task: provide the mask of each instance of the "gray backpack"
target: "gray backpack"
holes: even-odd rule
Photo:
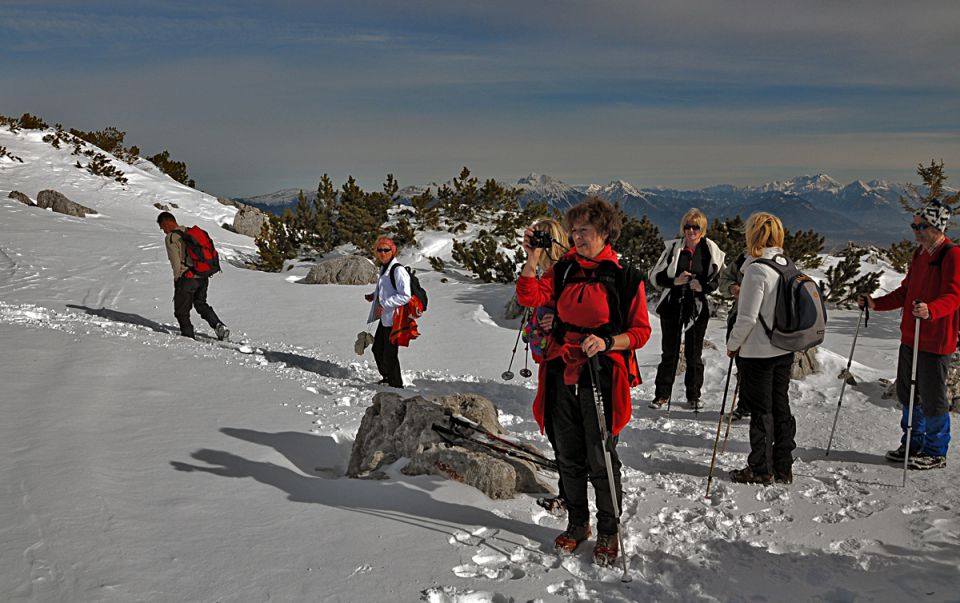
[[[827,314],[822,291],[814,280],[800,271],[791,260],[779,253],[773,259],[759,258],[755,261],[771,267],[779,274],[773,325],[767,325],[761,315],[760,321],[773,346],[790,351],[803,351],[822,343],[824,339]]]

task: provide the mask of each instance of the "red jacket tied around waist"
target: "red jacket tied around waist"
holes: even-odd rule
[[[922,249],[914,255],[906,276],[899,287],[890,293],[874,300],[877,311],[903,309],[901,324],[901,343],[914,348],[914,337],[915,319],[912,314],[913,300],[919,300],[927,304],[931,319],[922,321],[918,346],[920,351],[942,355],[952,354],[957,348],[958,330],[960,326],[960,249],[945,238],[938,249],[931,254]]]
[[[594,259],[584,258],[572,250],[561,259],[575,262],[571,270],[579,274],[568,274],[563,282],[568,283],[554,301],[554,273],[552,268],[540,278],[520,276],[516,287],[519,304],[528,307],[538,307],[553,301],[556,307],[557,318],[563,323],[587,329],[596,328],[611,322],[607,286],[600,282],[570,282],[568,277],[582,275],[597,268],[600,262],[609,261],[621,267],[618,257],[608,244]],[[544,424],[546,370],[550,360],[562,358],[565,364],[564,382],[571,385],[577,383],[587,359],[579,344],[587,334],[565,329],[562,340],[552,339],[546,351],[545,360],[539,367],[539,384],[533,408],[534,416],[543,432]],[[631,383],[631,373],[636,373],[636,365],[629,366],[626,355],[617,351],[608,354],[613,366],[612,432],[617,435],[630,420],[632,410],[629,388],[640,383],[637,374],[635,383]],[[623,331],[629,338],[629,349],[634,350],[644,346],[651,334],[644,287],[641,281],[628,310]]]

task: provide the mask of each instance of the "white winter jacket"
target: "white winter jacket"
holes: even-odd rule
[[[790,352],[773,345],[757,316],[761,316],[767,325],[773,324],[779,275],[772,267],[756,262],[756,258],[748,255],[742,267],[743,277],[738,303],[736,321],[728,338],[727,351],[739,351],[740,357],[753,358],[767,358],[779,356]],[[771,259],[778,254],[782,254],[782,249],[778,247],[769,247],[764,249],[761,257]]]
[[[380,319],[381,324],[385,327],[392,327],[394,311],[408,303],[412,297],[409,273],[402,267],[393,270],[394,266],[399,264],[396,258],[393,258],[381,275],[374,293],[374,300],[371,305],[367,320],[368,324],[376,320],[376,307],[378,303],[383,309]],[[395,289],[391,282],[391,270],[393,272],[396,283]]]

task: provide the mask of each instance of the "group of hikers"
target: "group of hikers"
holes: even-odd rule
[[[655,307],[661,330],[661,357],[650,407],[657,410],[670,403],[681,347],[686,361],[684,392],[689,409],[702,410],[703,343],[711,311],[709,295],[719,289],[736,300],[727,322],[726,355],[737,365],[740,399],[733,416],[750,418],[747,466],[729,473],[730,481],[749,484],[790,484],[797,427],[790,407],[789,386],[795,351],[777,346],[772,327],[775,323],[783,267],[793,264],[783,253],[785,230],[779,218],[767,212],[752,213],[745,225],[745,250],[729,263],[720,247],[707,237],[707,217],[695,207],[682,216],[678,238],[666,241],[664,250],[648,276],[622,261],[612,247],[622,235],[619,211],[607,201],[593,195],[566,211],[563,225],[553,219],[540,220],[522,234],[526,259],[516,284],[517,302],[530,309],[531,323],[524,332],[541,334],[531,348],[540,367],[532,414],[553,447],[560,477],[560,496],[567,513],[568,527],[554,540],[556,550],[572,552],[592,535],[588,503],[588,483],[593,486],[597,510],[594,563],[609,566],[620,557],[621,464],[616,451],[617,438],[632,416],[631,389],[641,383],[635,351],[647,343],[652,334],[645,280],[661,292]],[[960,319],[960,250],[945,235],[951,216],[948,206],[930,200],[915,212],[911,226],[918,244],[906,275],[898,289],[880,297],[860,296],[860,308],[903,311],[896,394],[903,407],[900,446],[885,457],[918,470],[945,467],[950,434],[946,380],[950,356],[956,351]],[[372,248],[381,272],[374,292],[365,296],[371,306],[368,322],[379,322],[372,347],[382,384],[403,388],[393,323],[412,297],[409,272],[397,269],[397,246],[390,238],[380,237]],[[207,280],[192,273],[183,248],[184,231],[167,211],[159,216],[175,278],[175,313],[184,335],[194,336],[188,310],[194,306],[223,340],[230,333],[206,302]],[[918,404],[910,403],[915,388]]]

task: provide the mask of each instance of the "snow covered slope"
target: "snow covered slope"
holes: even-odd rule
[[[25,162],[0,161],[0,404],[0,601],[366,601],[505,602],[509,601],[956,600],[960,565],[959,472],[954,457],[945,470],[915,474],[900,488],[900,471],[881,457],[899,438],[895,403],[880,398],[879,378],[893,378],[898,316],[875,314],[859,340],[853,370],[862,383],[847,390],[831,457],[824,450],[857,317],[854,312],[835,312],[820,357],[824,371],[790,386],[798,430],[794,485],[762,488],[730,484],[724,472],[743,466],[748,447],[746,425],[734,423],[708,500],[703,497],[728,362],[720,350],[706,350],[706,409],[698,414],[678,407],[669,415],[646,408],[659,355],[659,324],[639,357],[645,384],[634,390],[634,418],[619,441],[625,476],[624,531],[633,583],[622,584],[618,570],[593,567],[588,546],[569,558],[555,555],[550,542],[564,525],[535,506],[530,498],[494,502],[468,487],[438,477],[404,477],[397,462],[386,481],[349,480],[341,477],[359,421],[379,387],[371,356],[356,357],[351,346],[366,317],[363,287],[305,286],[293,282],[306,271],[269,275],[229,266],[211,282],[210,301],[234,332],[232,343],[180,339],[172,315],[172,284],[152,203],[178,203],[181,222],[201,224],[234,258],[251,252],[252,241],[217,228],[234,210],[151,171],[124,167],[131,181],[126,187],[76,170],[70,157],[41,142],[37,133],[0,133],[0,142]],[[523,440],[548,448],[530,417],[533,380],[500,381],[517,332],[499,317],[511,289],[421,270],[432,303],[421,323],[422,337],[400,353],[408,395],[478,392],[496,401],[504,424]],[[71,218],[5,199],[11,189],[34,195],[49,187],[101,212],[97,217]],[[421,255],[444,255],[450,241],[436,234],[422,240]],[[721,345],[724,325],[714,320],[706,337]]]

